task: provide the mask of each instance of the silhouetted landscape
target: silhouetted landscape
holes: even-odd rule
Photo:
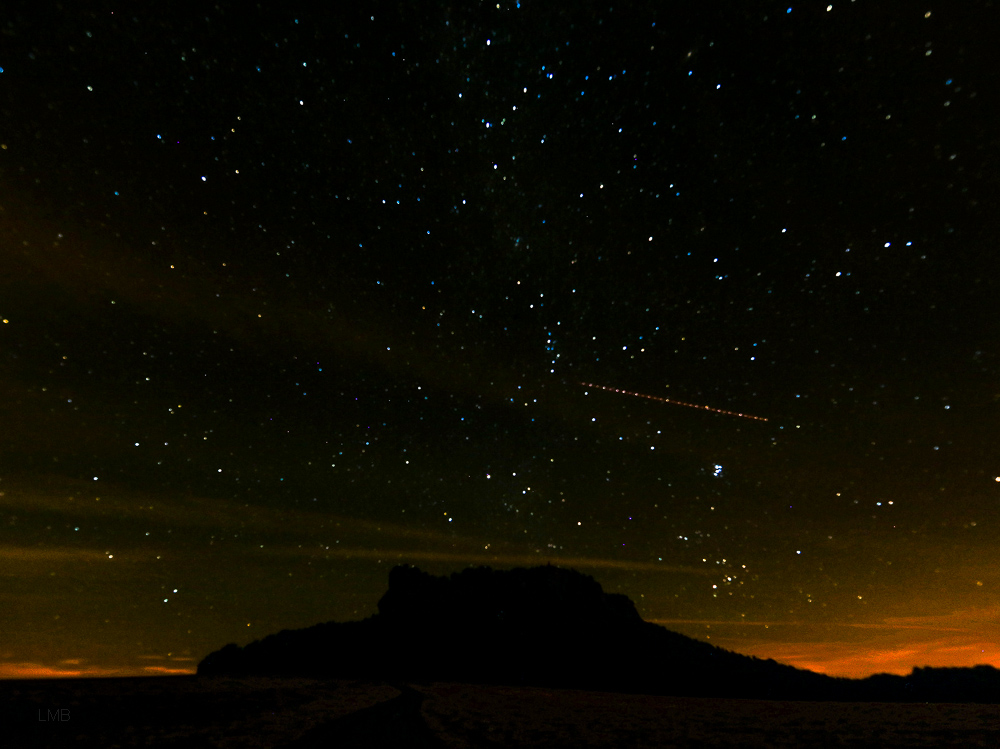
[[[378,604],[378,613],[362,621],[320,624],[303,630],[286,630],[241,648],[232,643],[204,658],[198,667],[198,675],[327,677],[548,687],[693,697],[900,702],[965,702],[1000,703],[1000,671],[990,666],[970,668],[917,668],[908,676],[881,674],[862,679],[836,678],[724,650],[642,620],[631,601],[625,595],[605,593],[593,577],[553,566],[504,571],[483,567],[466,569],[449,577],[437,577],[410,566],[396,566],[389,574],[389,588]]]
[[[283,631],[242,647],[231,643],[202,659],[196,675],[179,677],[17,681],[0,682],[0,719],[5,727],[5,746],[62,747],[214,746],[221,747],[589,747],[612,746],[661,747],[934,746],[996,746],[1000,740],[1000,674],[995,668],[917,668],[908,676],[878,675],[858,680],[831,677],[724,650],[643,621],[627,596],[606,593],[592,577],[553,566],[504,571],[481,567],[438,578],[409,565],[394,568],[376,614],[364,620]]]

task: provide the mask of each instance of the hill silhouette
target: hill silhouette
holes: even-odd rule
[[[860,680],[832,677],[720,649],[642,620],[630,599],[623,595],[605,593],[593,577],[552,566],[504,571],[481,566],[440,578],[410,566],[396,566],[390,573],[388,590],[378,603],[378,613],[362,621],[325,623],[298,630],[285,630],[242,647],[230,644],[206,656],[198,666],[198,675],[284,675],[539,686],[683,696],[801,700],[1000,702],[1000,672],[988,665],[971,668],[917,668],[908,677],[883,674]]]

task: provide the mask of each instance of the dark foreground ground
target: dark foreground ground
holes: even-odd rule
[[[443,683],[396,685],[345,680],[203,677],[186,677],[0,682],[0,746],[9,747],[233,747],[491,747],[804,747],[1000,747],[1000,705],[785,702],[662,697],[534,688],[493,687]]]

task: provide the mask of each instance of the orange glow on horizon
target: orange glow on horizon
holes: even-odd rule
[[[1000,669],[1000,645],[993,643],[962,643],[953,638],[931,642],[900,644],[893,648],[874,648],[847,642],[771,642],[713,636],[707,642],[730,651],[763,659],[772,659],[777,662],[835,677],[864,678],[876,674],[908,675],[918,667],[969,667],[986,664]],[[127,666],[115,667],[90,665],[82,667],[71,661],[62,661],[60,665],[53,666],[35,662],[0,662],[0,680],[138,677],[195,675],[197,668],[174,665]]]
[[[893,648],[872,648],[856,643],[834,642],[800,642],[796,643],[766,642],[748,643],[744,640],[714,637],[708,642],[726,649],[836,677],[863,678],[876,674],[908,675],[917,667],[970,667],[978,665],[989,665],[1000,669],[1000,646],[994,643],[968,644],[957,644],[953,641],[902,643]]]
[[[862,678],[881,673],[908,675],[916,668],[972,667],[982,664],[1000,668],[1000,645],[995,636],[995,625],[1000,611],[998,607],[956,609],[948,613],[892,617],[870,622],[829,622],[822,624],[788,621],[747,621],[668,619],[650,620],[656,624],[734,652],[774,661],[835,677]]]
[[[98,666],[70,667],[52,666],[30,662],[0,662],[0,680],[62,679],[83,678],[150,677],[149,676],[193,675],[197,671],[193,668],[172,668],[164,666],[104,667]]]

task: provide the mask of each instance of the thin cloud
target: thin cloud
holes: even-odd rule
[[[0,546],[0,561],[11,562],[39,563],[93,561],[108,561],[109,557],[105,552],[92,549],[85,549],[69,547],[30,547]]]
[[[772,628],[790,627],[820,630],[835,628],[869,629],[880,630],[920,630],[942,632],[969,632],[969,627],[939,626],[929,622],[925,623],[919,621],[921,617],[911,617],[901,622],[894,619],[888,619],[877,622],[824,622],[820,623],[799,621],[776,621],[686,619],[653,619],[647,620],[660,625],[677,624],[688,624],[738,628],[746,626]]]
[[[139,491],[107,481],[99,484],[85,481],[59,481],[58,486],[52,486],[53,478],[46,476],[21,476],[15,481],[5,480],[5,492],[0,493],[0,506],[23,511],[59,512],[68,517],[99,517],[117,520],[139,518],[151,526],[160,525],[175,529],[179,526],[194,528],[239,528],[243,534],[250,532],[273,534],[279,527],[281,535],[366,534],[453,544],[463,541],[452,534],[411,527],[401,524],[319,512],[274,508],[259,504],[238,503],[214,497],[165,495]]]
[[[388,549],[384,550],[336,546],[328,549],[279,547],[270,551],[277,554],[300,555],[324,558],[369,559],[397,563],[407,563],[412,561],[429,562],[442,562],[455,564],[489,566],[535,566],[551,564],[561,567],[591,569],[605,569],[701,575],[711,575],[712,571],[699,568],[649,562],[583,557],[565,557],[552,555],[510,554],[494,554]]]
[[[146,674],[157,675],[192,675],[196,673],[196,669],[190,668],[172,668],[160,666],[148,666],[143,668],[143,670]]]

